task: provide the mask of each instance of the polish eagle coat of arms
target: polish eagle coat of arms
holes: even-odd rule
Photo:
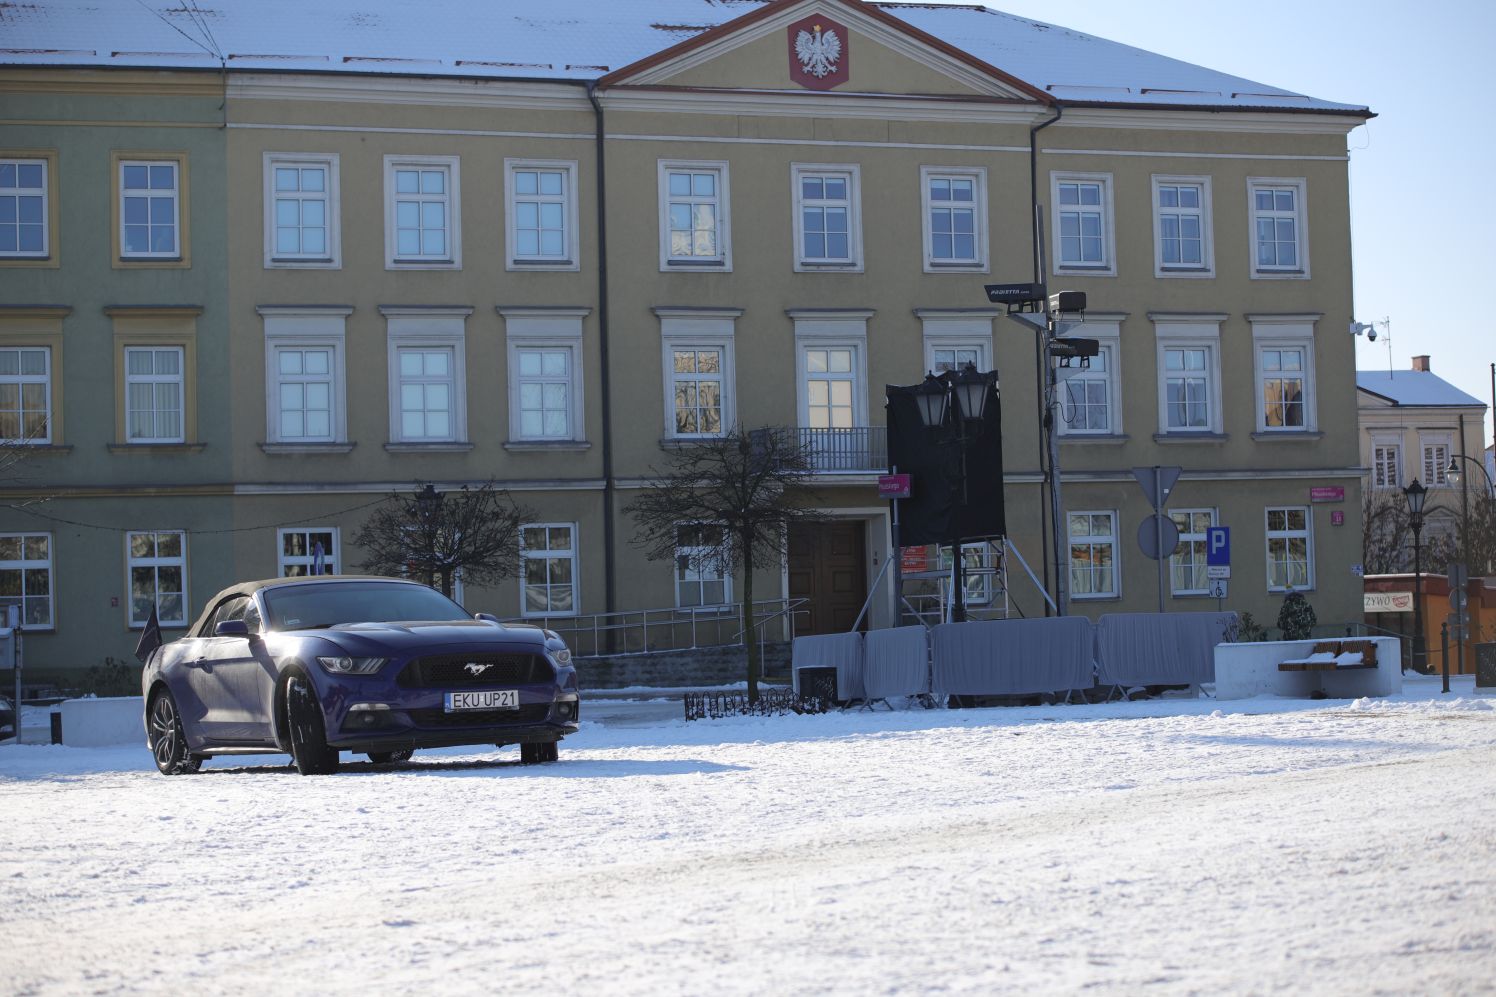
[[[837,71],[837,63],[842,51],[842,41],[834,28],[823,31],[818,23],[812,26],[811,30],[799,30],[795,40],[795,52],[804,71],[820,80]]]

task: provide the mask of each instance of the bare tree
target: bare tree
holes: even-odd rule
[[[354,543],[369,553],[358,567],[371,573],[415,576],[451,597],[453,578],[460,569],[466,582],[484,586],[493,585],[518,572],[520,557],[520,525],[535,518],[533,511],[516,505],[508,493],[491,481],[474,488],[466,486],[443,493],[419,481],[411,492],[393,494],[389,502],[374,512],[354,536]]]
[[[1363,493],[1363,565],[1366,574],[1412,572],[1414,565],[1414,538],[1406,500],[1401,491],[1394,489],[1366,489]],[[1425,573],[1443,573],[1460,548],[1456,523],[1447,509],[1436,504],[1425,508],[1419,555],[1420,566]],[[1474,502],[1472,504],[1472,526],[1477,525]]]
[[[754,636],[753,578],[756,566],[778,563],[785,555],[790,525],[822,518],[813,495],[802,488],[813,470],[812,457],[793,431],[780,427],[746,430],[736,428],[721,437],[696,440],[669,453],[664,470],[653,468],[644,492],[624,509],[637,523],[633,543],[652,560],[674,560],[678,555],[682,530],[689,531],[699,568],[711,563],[726,572],[741,570],[740,601],[748,660],[748,701],[757,702],[761,664]]]

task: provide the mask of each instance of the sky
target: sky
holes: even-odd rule
[[[1223,3],[1182,4],[1174,0],[986,0],[985,6],[1071,28],[1314,97],[1369,106],[1378,116],[1349,134],[1356,321],[1377,324],[1378,341],[1357,340],[1357,369],[1384,370],[1391,366],[1407,370],[1413,355],[1429,354],[1434,373],[1491,406],[1491,363],[1496,361],[1496,324],[1482,318],[1487,308],[1475,293],[1486,286],[1496,259],[1496,242],[1489,238],[1478,183],[1492,181],[1496,134],[1483,119],[1496,87],[1496,64],[1488,50],[1496,38],[1496,4],[1486,0],[1427,0],[1416,5],[1379,0],[1258,0],[1251,4]],[[1326,329],[1324,335],[1349,335],[1344,329]],[[1492,440],[1489,409],[1485,441]]]

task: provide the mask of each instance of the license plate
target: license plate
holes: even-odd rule
[[[472,710],[519,709],[518,690],[510,690],[493,690],[462,692],[450,692],[445,694],[445,712],[451,713]]]

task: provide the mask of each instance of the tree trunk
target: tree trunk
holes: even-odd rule
[[[743,570],[744,582],[742,592],[743,633],[747,652],[747,687],[749,704],[755,704],[758,699],[758,682],[761,664],[755,630],[753,591],[753,563],[752,550],[745,537],[743,553]]]
[[[444,568],[440,571],[441,587],[442,594],[448,598],[452,598],[452,570]]]

